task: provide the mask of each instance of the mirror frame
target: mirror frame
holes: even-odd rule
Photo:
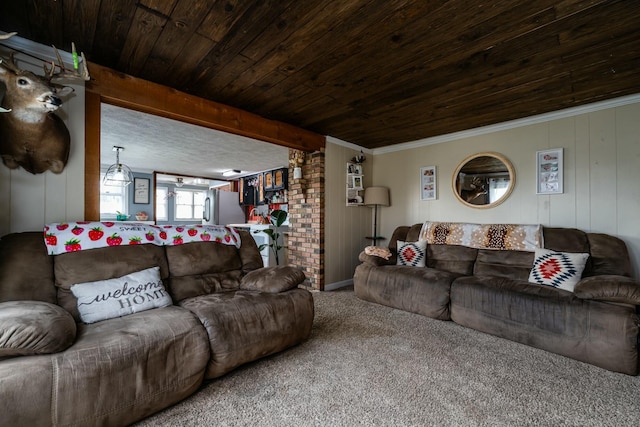
[[[509,160],[504,156],[498,153],[492,152],[480,152],[469,156],[460,162],[453,175],[452,180],[452,191],[459,202],[468,207],[479,209],[485,209],[492,208],[501,204],[511,195],[515,186],[516,178],[515,169]],[[509,174],[510,180],[509,186],[505,194],[499,199],[491,203],[484,205],[478,205],[467,202],[461,197],[457,190],[456,182],[459,174],[464,166],[470,161],[480,157],[492,157],[497,159],[504,163]]]

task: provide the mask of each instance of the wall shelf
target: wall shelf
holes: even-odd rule
[[[363,181],[362,166],[363,165],[351,162],[347,162],[346,167],[346,206],[364,206],[364,192]]]

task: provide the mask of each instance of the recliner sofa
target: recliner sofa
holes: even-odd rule
[[[98,248],[48,256],[42,232],[13,233],[0,238],[0,426],[30,425],[35,426],[124,426],[178,402],[196,391],[204,380],[218,377],[243,364],[296,345],[309,337],[314,317],[313,298],[308,290],[297,287],[306,278],[299,269],[284,266],[263,268],[262,259],[254,240],[248,232],[238,231],[241,242],[239,247],[211,241],[194,242],[171,246],[140,244]],[[121,277],[151,267],[159,267],[160,276],[173,304],[93,323],[83,323],[72,285]],[[132,286],[104,295],[117,296],[129,290]],[[163,291],[154,291],[147,298],[157,298]],[[114,224],[102,225],[105,230]]]
[[[544,285],[529,283],[528,278],[534,262],[534,252],[474,248],[460,245],[427,244],[425,267],[397,265],[398,241],[417,242],[424,224],[397,227],[388,243],[392,257],[388,259],[362,252],[353,278],[355,294],[361,299],[442,320],[452,320],[460,325],[556,353],[610,370],[631,375],[638,375],[640,283],[630,277],[631,270],[628,252],[623,241],[610,235],[584,232],[576,229],[543,227],[544,247],[558,251],[590,254],[585,269],[573,292]]]

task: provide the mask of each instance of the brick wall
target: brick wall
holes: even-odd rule
[[[324,147],[319,151],[306,154],[304,164],[302,168],[302,179],[293,179],[293,167],[289,167],[289,189],[288,194],[289,204],[290,230],[287,247],[288,263],[297,266],[302,267],[307,277],[306,286],[312,289],[324,290],[324,186],[325,154]]]

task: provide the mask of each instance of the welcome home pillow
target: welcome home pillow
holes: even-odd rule
[[[589,253],[568,253],[560,252],[540,248],[535,250],[535,257],[534,264],[529,276],[529,282],[550,286],[572,292],[577,284],[580,280],[587,261],[589,256]]]
[[[426,251],[427,241],[406,242],[398,240],[397,245],[398,250],[397,265],[401,265],[419,267],[424,267],[426,262]]]
[[[121,277],[99,281],[89,282],[72,285],[70,289],[77,299],[78,310],[82,321],[86,323],[93,323],[103,320],[123,316],[156,308],[172,305],[171,297],[164,288],[160,275],[160,270],[158,266],[129,274]]]

